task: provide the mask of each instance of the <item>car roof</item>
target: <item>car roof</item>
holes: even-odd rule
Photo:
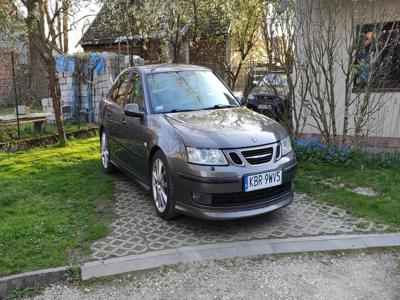
[[[151,73],[174,72],[179,71],[210,71],[210,69],[202,66],[193,65],[189,64],[154,64],[150,65],[136,66],[129,69],[135,70],[139,70],[143,72],[148,74]]]

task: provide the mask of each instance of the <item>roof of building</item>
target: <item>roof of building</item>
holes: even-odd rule
[[[115,15],[119,12],[112,12],[107,5],[103,5],[100,11],[79,42],[80,46],[117,44],[118,42],[125,43],[127,39],[140,41],[144,39],[142,36],[136,35],[135,36],[127,35],[128,30],[127,26],[122,23],[115,22]],[[226,34],[228,30],[228,25],[226,21],[223,21],[218,13],[214,12],[215,15],[210,17],[209,22],[204,22],[202,30],[207,32],[210,34]],[[184,31],[191,35],[193,31],[193,24]]]

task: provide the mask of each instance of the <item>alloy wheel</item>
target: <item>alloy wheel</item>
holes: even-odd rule
[[[109,153],[107,141],[107,136],[105,132],[103,132],[102,135],[101,144],[101,148],[102,162],[104,169],[107,169],[109,164]]]
[[[159,212],[162,213],[165,211],[167,205],[168,197],[168,191],[167,176],[165,166],[160,158],[156,158],[154,161],[152,171],[152,185],[153,195],[156,207]]]

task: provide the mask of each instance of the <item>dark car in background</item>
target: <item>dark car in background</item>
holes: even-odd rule
[[[271,73],[265,75],[250,92],[247,99],[247,107],[250,109],[263,114],[279,122],[284,121],[286,118],[288,102],[287,104],[288,84],[286,74],[280,73]]]
[[[122,72],[116,80],[107,97],[100,103],[101,123],[100,129],[102,161],[105,172],[111,172],[116,167],[135,178],[137,182],[150,191],[156,212],[161,218],[170,219],[181,213],[207,219],[232,219],[253,216],[278,209],[291,203],[293,198],[292,182],[295,174],[296,160],[288,134],[278,123],[241,105],[232,93],[212,71],[206,68],[188,65],[148,65],[128,69]]]

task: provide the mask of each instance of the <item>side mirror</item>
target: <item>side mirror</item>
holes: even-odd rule
[[[245,98],[242,92],[235,92],[233,93],[236,99],[241,105],[245,105]]]
[[[128,103],[130,104],[126,104],[125,107],[124,112],[125,110],[125,115],[135,117],[142,118],[144,115],[144,113],[140,111],[139,107],[137,103]]]

